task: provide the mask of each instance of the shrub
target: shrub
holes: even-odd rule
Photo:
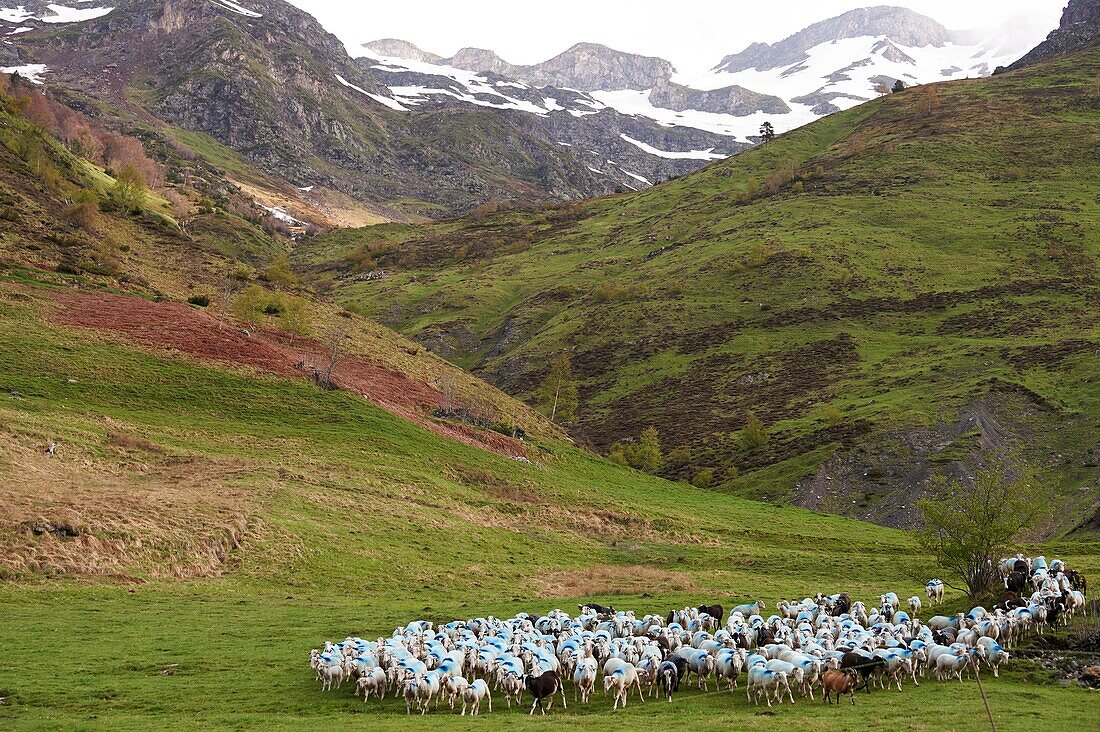
[[[677,468],[687,465],[691,460],[692,454],[690,448],[686,447],[681,447],[670,451],[666,457],[666,462],[670,467]]]
[[[701,488],[708,488],[712,486],[715,475],[715,470],[711,468],[706,468],[697,472],[691,481],[692,485]]]
[[[608,455],[609,460],[623,466],[629,466],[629,460],[627,456],[626,446],[621,444],[617,444],[612,447]]]
[[[763,447],[768,443],[769,436],[766,428],[762,421],[753,413],[749,413],[747,417],[745,425],[741,432],[741,443],[747,450],[755,450]]]
[[[822,420],[830,425],[836,425],[842,422],[844,418],[844,413],[839,409],[835,407],[828,407],[822,411]]]
[[[619,443],[613,446],[608,454],[608,459],[622,465],[626,465],[641,471],[656,474],[661,468],[663,460],[658,431],[653,427],[649,427],[642,431],[637,443],[633,444]]]
[[[62,211],[62,218],[66,221],[85,230],[92,230],[95,226],[99,205],[98,195],[91,189],[83,189],[74,196],[73,202]]]
[[[210,297],[206,295],[201,294],[199,295],[193,295],[188,298],[188,303],[195,306],[204,308],[209,306],[210,302]]]
[[[242,320],[258,324],[263,321],[263,316],[274,295],[258,285],[251,285],[242,292],[233,303],[232,311],[235,316]]]
[[[260,278],[265,281],[274,284],[285,286],[292,286],[297,284],[299,280],[291,268],[288,257],[284,252],[275,257],[265,270],[261,273]]]
[[[648,427],[641,433],[638,444],[635,448],[631,466],[645,472],[654,473],[660,470],[662,463],[662,457],[658,431],[653,427]]]
[[[303,300],[296,297],[284,297],[283,300],[281,313],[279,317],[279,324],[282,329],[297,335],[308,335],[311,329],[308,304]]]
[[[120,208],[131,213],[140,213],[144,201],[146,190],[145,180],[138,168],[131,164],[127,164],[119,172],[110,192],[110,196],[113,202]]]

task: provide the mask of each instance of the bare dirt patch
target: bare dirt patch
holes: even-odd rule
[[[248,368],[282,377],[309,378],[316,366],[325,363],[325,348],[315,341],[268,328],[248,329],[224,323],[205,313],[178,302],[153,302],[133,297],[103,293],[59,293],[54,297],[60,306],[53,319],[62,325],[116,333],[135,345],[152,350],[184,355],[203,361]],[[432,386],[381,366],[365,355],[357,354],[344,359],[335,369],[333,380],[340,388],[365,397],[376,405],[445,437],[511,457],[524,456],[523,443],[508,436],[462,424],[433,420],[428,414],[444,404],[444,394]]]

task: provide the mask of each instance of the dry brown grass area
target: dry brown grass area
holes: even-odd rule
[[[534,579],[532,589],[536,596],[548,598],[568,598],[589,596],[626,595],[639,595],[658,587],[667,592],[696,592],[703,588],[687,573],[642,565],[626,566],[600,565],[582,570],[570,570],[548,574]]]
[[[255,472],[243,461],[166,457],[157,445],[120,431],[111,431],[105,441],[107,457],[69,453],[64,445],[55,457],[46,456],[40,445],[0,432],[0,578],[13,578],[33,573],[98,575],[125,578],[151,577],[180,579],[221,575],[250,531],[249,513],[256,496],[256,489],[242,485]]]

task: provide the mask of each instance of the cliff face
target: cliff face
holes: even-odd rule
[[[1007,67],[1007,70],[1014,70],[1059,57],[1100,44],[1100,0],[1070,0],[1063,12],[1059,26],[1048,36],[1046,40],[1019,60]]]

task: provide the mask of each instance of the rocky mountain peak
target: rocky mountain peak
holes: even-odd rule
[[[490,72],[536,86],[553,86],[588,91],[632,89],[646,90],[671,77],[675,72],[673,65],[665,59],[620,51],[595,43],[578,43],[547,61],[530,65],[513,65],[503,59],[493,51],[475,48],[464,48],[445,62],[452,67],[474,72]]]
[[[487,72],[516,77],[515,70],[523,68],[511,64],[491,50],[472,47],[461,48],[451,59],[444,60],[447,65],[457,68],[478,73]]]
[[[394,57],[426,63],[437,63],[443,60],[441,56],[425,51],[409,41],[391,38],[372,41],[363,45],[365,49],[382,56]]]
[[[849,11],[839,16],[815,23],[775,44],[753,43],[740,53],[726,56],[714,70],[734,73],[748,69],[767,70],[791,65],[806,59],[806,51],[820,44],[850,38],[885,36],[892,43],[907,47],[942,46],[951,39],[951,33],[939,22],[905,8],[893,6],[877,6]]]

